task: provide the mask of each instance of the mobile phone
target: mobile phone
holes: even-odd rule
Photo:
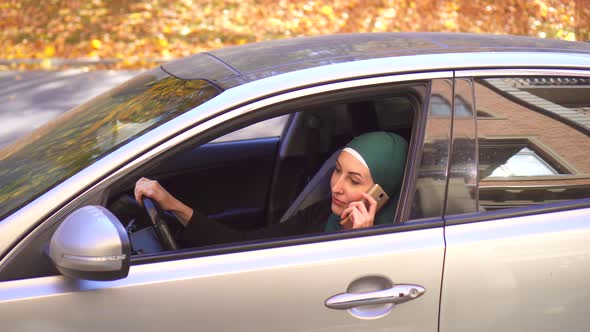
[[[389,199],[389,197],[385,191],[381,188],[379,184],[374,184],[365,192],[377,201],[376,213],[386,204]],[[351,223],[350,216],[348,216],[339,223],[344,226]],[[369,202],[363,198],[362,200],[368,210],[370,206]]]

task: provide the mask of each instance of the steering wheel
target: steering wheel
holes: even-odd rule
[[[158,205],[150,198],[143,196],[143,204],[146,209],[151,222],[159,238],[161,243],[165,250],[175,250],[179,249],[179,247],[172,235],[168,225],[162,217],[162,212]]]

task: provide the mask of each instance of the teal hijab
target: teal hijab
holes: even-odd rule
[[[345,148],[350,148],[357,152],[365,162],[368,167],[374,182],[380,185],[389,196],[390,200],[376,214],[374,224],[378,225],[392,223],[393,221],[404,171],[408,145],[404,138],[396,134],[388,132],[370,132],[357,137],[347,144]],[[342,229],[340,216],[333,213],[329,217],[325,229],[326,232],[336,231]]]

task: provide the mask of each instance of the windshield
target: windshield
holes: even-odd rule
[[[220,93],[219,89],[204,80],[183,80],[169,75],[159,68],[139,75],[118,87],[66,113],[13,144],[0,150],[0,219],[53,187],[118,147],[150,129],[163,123],[205,102]]]

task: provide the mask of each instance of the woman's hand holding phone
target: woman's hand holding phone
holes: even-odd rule
[[[377,201],[367,193],[362,193],[363,199],[359,201],[351,202],[343,212],[341,216],[343,220],[341,223],[343,229],[355,229],[359,228],[370,227],[374,225],[374,221],[377,210]]]

